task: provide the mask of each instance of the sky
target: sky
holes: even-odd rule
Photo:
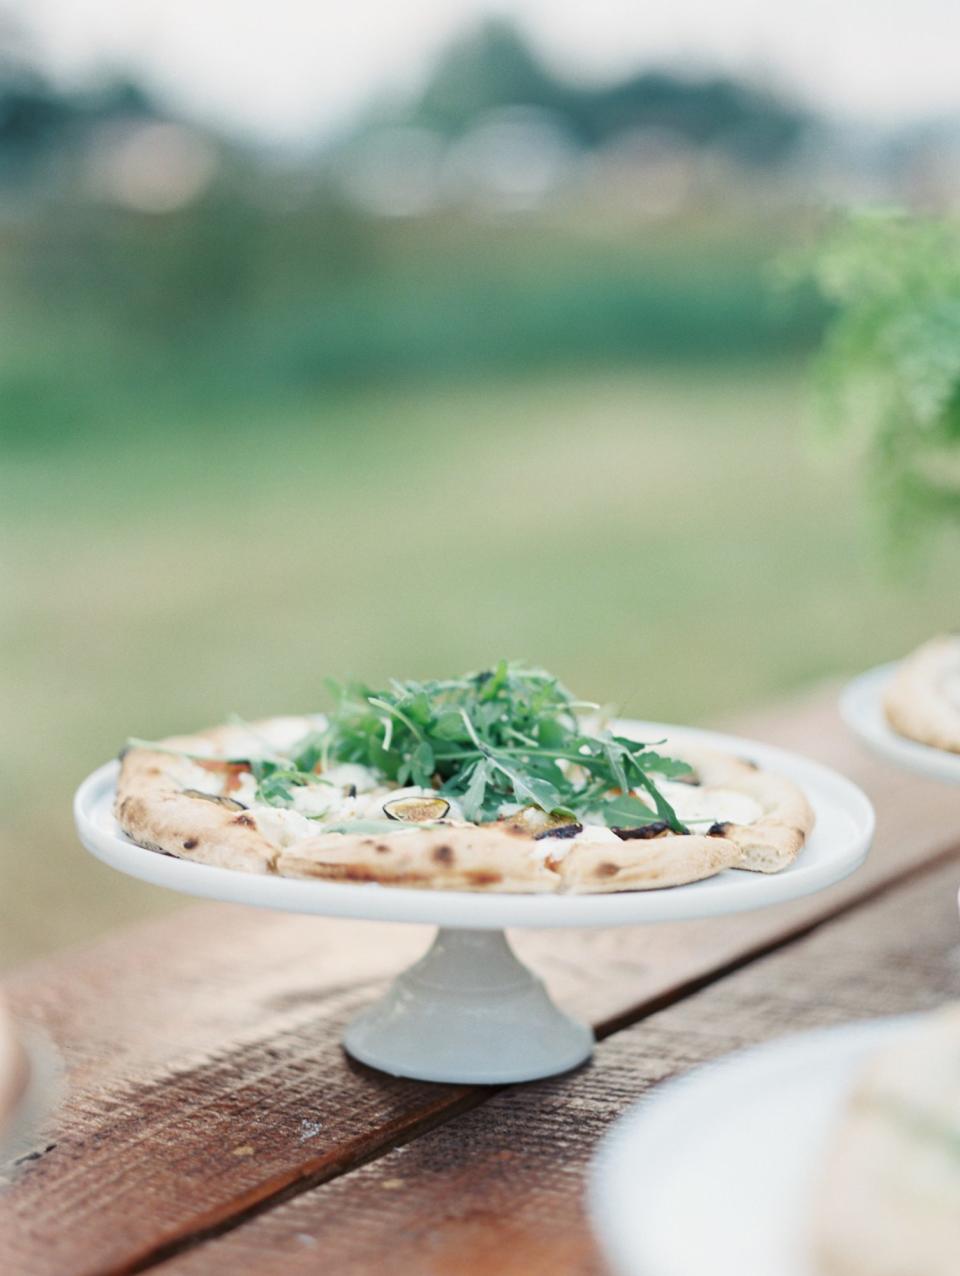
[[[604,80],[652,64],[735,72],[782,86],[801,99],[864,121],[887,124],[960,111],[960,77],[957,73],[960,7],[956,0],[673,0],[645,4],[640,0],[332,0],[37,0],[0,0],[0,11],[22,27],[56,74],[70,82],[113,71],[135,73],[165,100],[218,124],[269,141],[296,141],[331,133],[373,97],[415,89],[442,45],[489,13],[507,15],[524,28],[551,65],[575,77]]]

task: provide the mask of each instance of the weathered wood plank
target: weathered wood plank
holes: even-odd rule
[[[603,1042],[590,1069],[535,1086],[515,1087],[355,1172],[302,1195],[217,1239],[211,1240],[154,1268],[154,1276],[269,1276],[330,1271],[342,1276],[366,1276],[387,1261],[392,1276],[599,1276],[603,1270],[584,1213],[585,1172],[597,1144],[614,1118],[659,1079],[741,1046],[792,1031],[869,1016],[928,1009],[960,993],[960,923],[955,905],[960,859],[853,912],[806,938]]]
[[[214,906],[192,909],[24,972],[8,982],[20,1016],[45,1029],[63,1052],[69,1085],[67,1100],[45,1129],[41,1146],[57,1145],[27,1168],[0,1197],[0,1268],[31,1276],[116,1272],[138,1267],[208,1228],[221,1227],[282,1192],[334,1175],[484,1098],[459,1088],[394,1081],[348,1063],[338,1046],[342,1023],[378,987],[382,977],[410,961],[425,945],[425,930],[323,921]],[[831,693],[750,725],[755,734],[828,758],[861,780],[877,801],[882,830],[874,856],[858,877],[822,896],[779,909],[709,923],[607,932],[555,932],[518,936],[518,949],[543,971],[557,997],[601,1025],[629,1021],[806,926],[960,840],[960,794],[898,773],[865,757],[835,719]]]

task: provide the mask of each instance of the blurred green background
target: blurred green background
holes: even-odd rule
[[[69,809],[75,784],[133,734],[157,737],[224,718],[321,708],[324,676],[441,675],[515,655],[546,665],[582,694],[643,716],[701,722],[889,657],[956,621],[957,546],[939,545],[894,579],[877,556],[856,451],[824,454],[809,431],[808,362],[829,311],[809,287],[778,288],[776,263],[809,249],[834,206],[855,200],[865,185],[903,203],[947,198],[950,175],[931,168],[929,132],[889,133],[869,145],[786,96],[720,76],[676,75],[658,68],[590,88],[549,72],[514,29],[497,22],[468,33],[445,52],[417,94],[369,109],[320,149],[280,153],[235,139],[159,104],[129,82],[63,87],[17,45],[0,68],[0,532],[2,539],[0,784],[0,963],[35,955],[180,901],[105,870],[79,851]]]

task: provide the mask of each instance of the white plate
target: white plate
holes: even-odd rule
[[[710,1064],[663,1086],[618,1123],[601,1148],[590,1177],[590,1211],[602,1246],[617,1276],[816,1276],[810,1257],[809,1225],[813,1192],[827,1136],[854,1079],[869,1053],[899,1034],[913,1019],[897,1018],[842,1026],[790,1037]]]
[[[601,895],[519,895],[423,890],[360,884],[288,879],[202,865],[140,848],[121,832],[111,812],[119,764],[110,762],[92,774],[77,790],[74,809],[79,836],[87,850],[114,868],[151,883],[189,894],[288,911],[471,928],[601,926],[681,920],[726,914],[775,904],[821,890],[853,872],[867,855],[875,827],[872,804],[856,786],[831,769],[773,746],[709,731],[630,721],[615,724],[621,733],[648,740],[673,739],[703,744],[745,757],[792,780],[804,791],[816,812],[816,825],[800,857],[790,868],[775,876],[730,870],[698,883],[659,890]]]
[[[859,676],[843,690],[840,701],[841,714],[845,722],[858,737],[879,755],[901,766],[930,778],[953,784],[960,784],[960,754],[955,754],[908,739],[895,732],[887,721],[883,707],[883,696],[897,669],[894,663],[875,668]]]

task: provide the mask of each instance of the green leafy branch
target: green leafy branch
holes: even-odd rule
[[[902,545],[911,541],[921,524],[960,520],[960,225],[952,221],[875,212],[852,217],[837,228],[824,245],[814,271],[821,291],[837,307],[816,366],[821,417],[828,428],[857,435],[865,451],[870,480],[893,542]]]

